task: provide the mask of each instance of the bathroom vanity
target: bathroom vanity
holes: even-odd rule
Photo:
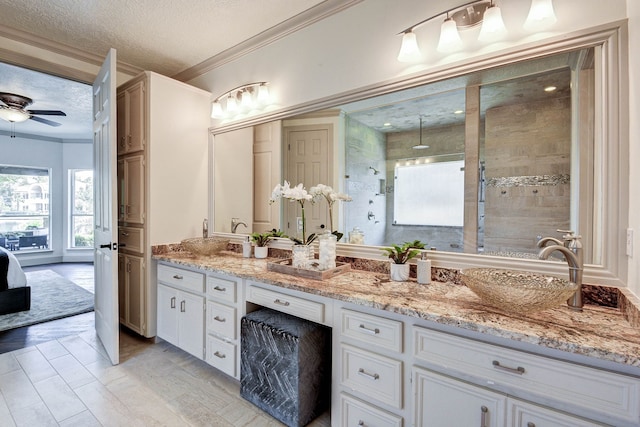
[[[267,270],[266,260],[242,258],[239,254],[224,251],[219,257],[200,257],[184,252],[156,253],[158,297],[158,336],[187,351],[234,378],[240,379],[240,320],[245,314],[263,306],[332,327],[332,375],[331,418],[333,426],[439,426],[443,425],[486,426],[637,426],[640,422],[640,330],[632,327],[616,309],[587,306],[583,312],[571,311],[565,306],[527,315],[508,315],[487,307],[465,286],[451,283],[390,282],[387,274],[353,270],[324,281],[310,280]]]

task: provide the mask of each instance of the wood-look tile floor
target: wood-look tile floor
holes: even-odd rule
[[[88,331],[63,337],[5,353],[0,355],[0,427],[23,426],[34,427],[49,426],[281,426],[282,424],[239,396],[239,383],[189,354],[161,340],[157,343],[124,330],[120,334],[120,365],[111,365],[92,328]],[[314,427],[331,426],[329,412],[310,423]]]

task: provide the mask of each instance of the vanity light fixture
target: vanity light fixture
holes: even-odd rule
[[[271,100],[267,82],[255,82],[240,86],[226,92],[215,99],[212,104],[211,117],[217,119],[231,119],[237,114],[245,114],[256,110],[263,109],[271,104]]]
[[[423,59],[423,55],[419,48],[415,29],[427,22],[444,15],[445,19],[441,26],[439,41],[436,49],[443,53],[449,53],[462,49],[463,43],[458,32],[482,24],[478,38],[480,42],[492,43],[505,37],[507,33],[500,8],[493,0],[474,0],[444,11],[423,20],[398,33],[402,35],[402,45],[397,59],[401,62],[418,62]],[[532,0],[530,11],[524,26],[527,31],[536,31],[547,28],[555,23],[556,19],[553,7],[552,0]]]

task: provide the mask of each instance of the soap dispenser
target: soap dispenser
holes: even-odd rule
[[[252,244],[250,240],[250,236],[247,236],[246,241],[242,241],[242,253],[244,258],[249,258],[251,257],[252,249]]]
[[[423,251],[420,259],[417,260],[417,282],[420,284],[429,284],[431,280],[431,260],[427,258],[427,252]]]

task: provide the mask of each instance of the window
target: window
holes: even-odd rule
[[[394,224],[440,226],[462,226],[464,217],[464,160],[442,162],[398,165],[395,169],[394,210]]]
[[[69,248],[80,248],[93,247],[94,243],[93,232],[94,228],[93,221],[93,170],[78,169],[69,171],[70,177],[70,201],[71,211],[69,228],[70,232],[70,237]]]
[[[13,165],[0,165],[0,245],[12,251],[35,251],[47,249],[50,245],[49,238],[50,221],[49,210],[50,180],[50,170],[45,168],[26,167]]]

